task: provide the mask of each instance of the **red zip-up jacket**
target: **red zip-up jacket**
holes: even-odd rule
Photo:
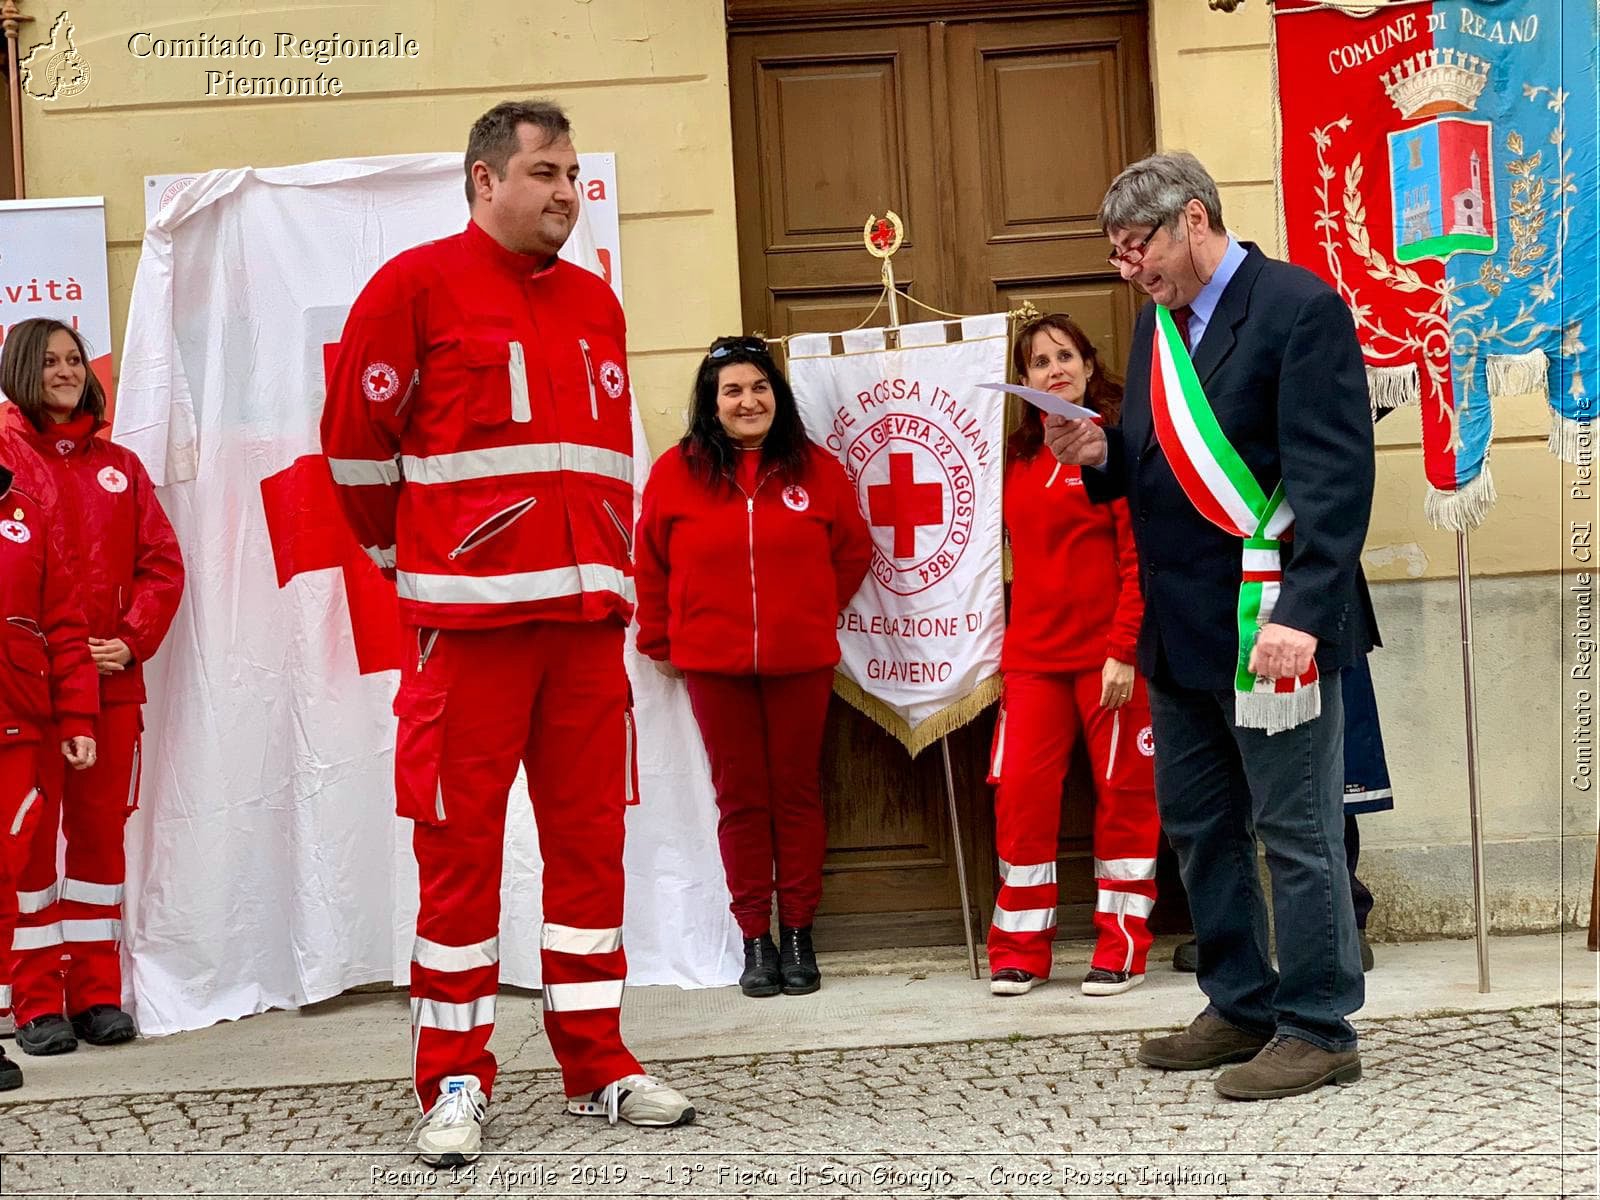
[[[99,708],[97,674],[88,649],[87,630],[73,576],[74,560],[68,551],[63,528],[68,523],[46,467],[29,445],[0,428],[0,744],[22,744],[41,740],[53,722],[61,739],[92,735]]]
[[[39,433],[13,403],[3,406],[3,427],[35,448],[66,506],[74,513],[74,524],[67,532],[73,553],[76,580],[90,638],[119,638],[129,647],[134,659],[123,671],[98,676],[102,705],[145,702],[143,663],[155,653],[169,630],[183,592],[184,570],[176,536],[135,453],[94,434],[106,426],[102,420],[83,438],[63,437],[59,426]]]
[[[693,475],[676,445],[656,462],[645,489],[636,540],[639,652],[687,671],[737,675],[788,675],[835,665],[840,656],[836,633],[837,616],[864,580],[873,548],[853,490],[837,460],[813,443],[803,479],[787,487],[773,467],[744,473],[749,481],[709,485]]]
[[[353,304],[329,376],[321,428],[322,444],[345,516],[365,552],[395,581],[402,621],[421,627],[488,628],[528,621],[628,621],[635,595],[629,551],[633,506],[632,422],[623,312],[605,281],[575,264],[512,253],[471,221],[463,233],[406,250],[379,269]]]
[[[1108,504],[1091,503],[1084,489],[1079,467],[1060,465],[1047,451],[1039,450],[1029,459],[1013,459],[1006,468],[1003,497],[1004,520],[1011,546],[1013,573],[1010,616],[1002,648],[1002,670],[1073,672],[1100,669],[1109,657],[1131,665],[1144,610],[1128,505],[1121,499]]]

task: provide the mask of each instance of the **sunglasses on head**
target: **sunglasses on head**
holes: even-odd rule
[[[739,351],[754,354],[769,355],[770,351],[764,338],[749,338],[729,339],[714,345],[709,351],[707,357],[712,360],[717,360]]]

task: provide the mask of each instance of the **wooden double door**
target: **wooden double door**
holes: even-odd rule
[[[1122,363],[1137,303],[1109,265],[1096,213],[1107,186],[1122,166],[1154,150],[1146,10],[1143,0],[932,4],[911,0],[728,0],[730,83],[744,325],[769,334],[846,330],[865,318],[881,294],[877,262],[864,251],[860,234],[868,214],[895,210],[905,221],[906,239],[894,262],[900,286],[917,300],[954,314],[999,311],[1030,301],[1042,311],[1067,311],[1096,340],[1107,363]],[[950,943],[960,941],[960,901],[941,750],[937,744],[912,761],[896,741],[835,699],[824,750],[823,783],[829,818],[829,849],[819,937],[829,948]],[[985,781],[994,710],[948,739],[969,883],[980,938],[996,888],[991,791]],[[1063,929],[1087,930],[1093,903],[1090,779],[1081,752],[1064,793],[1060,869]]]

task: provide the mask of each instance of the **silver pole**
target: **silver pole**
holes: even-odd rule
[[[1488,913],[1483,855],[1483,834],[1479,786],[1480,782],[1473,649],[1473,631],[1468,534],[1457,532],[1458,582],[1465,706],[1466,742],[1477,959],[1480,994],[1491,992],[1487,949]]]
[[[975,980],[980,978],[961,835],[951,760],[947,737],[941,737],[940,741],[947,799],[960,895],[963,928],[969,960],[970,977]]]

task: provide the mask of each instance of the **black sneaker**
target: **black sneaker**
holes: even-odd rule
[[[1175,948],[1172,961],[1173,969],[1180,972],[1195,973],[1198,967],[1198,945],[1196,940],[1191,939],[1180,944]]]
[[[781,950],[780,959],[783,994],[792,996],[813,993],[820,989],[820,974],[812,943],[812,928],[808,927],[780,927]]]
[[[1361,966],[1364,973],[1372,970],[1374,966],[1374,955],[1370,944],[1363,934],[1359,936],[1359,950]]]
[[[993,995],[1009,996],[1026,994],[1045,981],[1029,972],[1018,968],[1007,967],[996,970],[991,974],[990,989]]]
[[[1087,974],[1081,986],[1083,994],[1091,996],[1107,996],[1121,994],[1143,983],[1145,975],[1122,971],[1115,971],[1099,968],[1092,968]]]
[[[743,995],[755,998],[764,998],[778,995],[784,983],[779,969],[778,950],[769,933],[764,932],[757,937],[744,939],[744,969],[739,982]]]
[[[109,1046],[123,1043],[136,1038],[136,1029],[132,1017],[116,1006],[108,1004],[99,1004],[71,1017],[71,1026],[79,1039],[95,1046]]]
[[[0,1050],[0,1091],[12,1090],[21,1087],[23,1083],[23,1074],[19,1066],[7,1057],[4,1052]]]
[[[50,1014],[33,1019],[16,1030],[16,1041],[18,1048],[29,1055],[45,1056],[69,1053],[77,1048],[78,1043],[71,1024],[61,1014]]]

